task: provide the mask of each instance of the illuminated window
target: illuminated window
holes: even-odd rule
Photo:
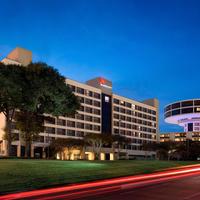
[[[105,102],[109,102],[110,98],[107,96],[105,96]]]
[[[122,105],[124,105],[124,101],[121,100],[120,103]]]

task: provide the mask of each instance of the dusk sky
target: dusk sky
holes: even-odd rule
[[[182,131],[178,126],[168,125],[163,121],[163,107],[167,104],[179,100],[196,98],[200,98],[200,1],[168,0],[96,0],[6,0],[0,0],[0,58],[3,58],[11,50],[17,46],[23,47],[32,51],[34,61],[44,61],[58,69],[65,76],[78,81],[83,82],[93,77],[102,76],[113,81],[113,89],[115,93],[138,100],[155,97],[159,99],[160,103],[160,128],[161,132],[173,131]]]

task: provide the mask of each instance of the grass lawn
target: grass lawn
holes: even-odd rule
[[[190,164],[194,164],[196,162],[160,161],[141,161],[137,160],[129,161],[70,161],[48,160],[33,160],[11,159],[0,159],[0,193],[12,192],[29,190],[48,187],[79,182],[115,177],[138,174],[144,173],[148,173],[166,168]]]

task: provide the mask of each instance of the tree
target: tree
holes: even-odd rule
[[[36,113],[40,115],[46,113],[55,116],[67,116],[75,114],[80,105],[78,99],[72,92],[65,82],[65,78],[54,68],[44,63],[31,63],[26,67],[22,67],[18,65],[5,65],[1,63],[0,66],[0,83],[2,87],[0,94],[0,112],[3,112],[6,117],[6,130],[8,141],[8,155],[10,155],[11,149],[11,123],[13,119],[14,114],[16,110],[21,110],[24,112],[32,113]]]
[[[32,142],[33,141],[38,139],[40,133],[44,131],[44,120],[45,116],[44,115],[40,115],[36,113],[25,111],[19,111],[21,112],[16,112],[14,118],[16,122],[16,127],[20,132],[20,137],[24,140],[25,144],[25,158],[30,157],[31,144]]]
[[[168,160],[170,160],[176,150],[176,142],[172,141],[169,141],[165,143],[166,147],[167,154],[168,156]]]
[[[11,156],[11,146],[12,138],[11,125],[13,118],[16,109],[20,109],[23,103],[23,98],[22,98],[24,90],[23,91],[24,85],[24,79],[23,79],[25,71],[25,68],[17,65],[6,65],[2,63],[0,63],[0,83],[1,87],[0,92],[0,112],[2,112],[5,116],[6,120],[6,124],[5,131],[6,135],[5,137],[7,140],[7,156]]]
[[[114,135],[113,139],[113,143],[117,145],[118,149],[118,159],[120,159],[120,155],[122,146],[126,146],[131,143],[131,139],[121,135]]]
[[[54,68],[44,63],[33,63],[29,64],[26,68],[26,75],[25,80],[27,84],[26,85],[25,93],[23,96],[25,104],[24,105],[24,110],[40,113],[38,114],[50,114],[54,116],[65,116],[74,115],[77,109],[79,109],[80,103],[78,99],[72,92],[65,82],[65,78]]]
[[[55,155],[55,153],[59,153],[60,155],[60,160],[62,157],[61,155],[64,150],[67,150],[68,155],[69,159],[70,160],[71,160],[71,156],[73,152],[73,150],[78,149],[79,149],[81,152],[84,145],[84,141],[80,139],[68,138],[65,139],[61,138],[57,138],[56,140],[52,141],[51,145],[50,146],[54,153]]]
[[[189,155],[188,159],[191,160],[197,160],[198,157],[199,159],[200,155],[200,142],[198,141],[190,141],[191,144],[189,150]]]
[[[153,152],[155,148],[155,144],[150,142],[146,143],[148,142],[142,144],[142,148],[145,152],[145,159],[147,159],[148,154],[149,150],[151,152],[152,150]]]
[[[90,145],[92,148],[92,150],[94,154],[95,160],[97,159],[100,160],[100,155],[103,145],[109,144],[110,140],[110,138],[105,134],[100,134],[91,133],[87,134],[84,138],[84,142],[85,140],[86,144]]]
[[[176,151],[176,147],[177,143],[172,141],[168,141],[166,142],[156,143],[152,143],[152,150],[155,151],[156,151],[156,156],[159,160],[161,159],[165,159],[170,160],[175,153]]]

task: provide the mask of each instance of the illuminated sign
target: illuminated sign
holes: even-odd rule
[[[112,87],[108,85],[106,85],[106,80],[102,78],[100,78],[99,81],[100,86],[110,89],[112,89]]]

